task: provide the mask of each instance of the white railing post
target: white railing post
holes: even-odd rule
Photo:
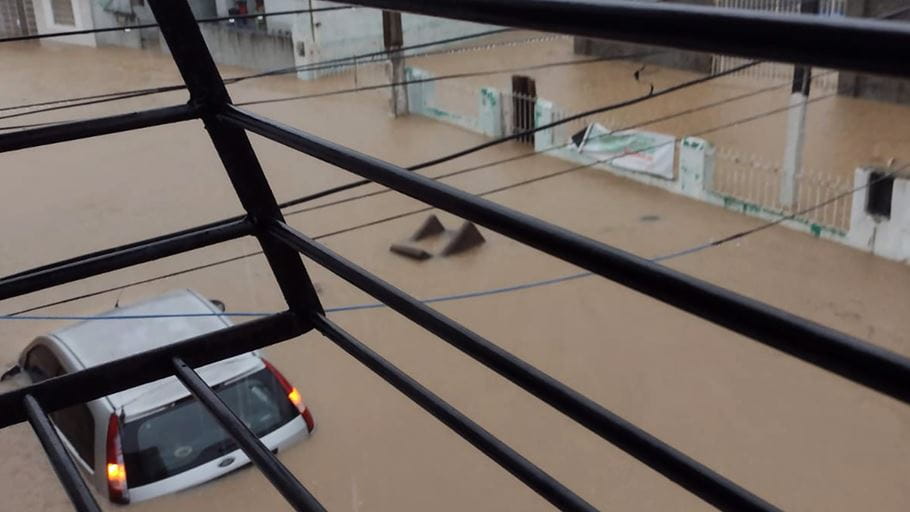
[[[493,137],[500,137],[504,135],[503,124],[503,114],[502,95],[499,90],[491,87],[484,87],[480,89],[479,130],[485,135]]]
[[[882,217],[870,214],[867,208],[869,193],[869,182],[874,171],[886,173],[889,169],[860,168],[855,171],[854,180],[854,189],[849,231],[847,237],[847,243],[855,247],[871,251],[875,255],[897,261],[910,262],[910,180],[899,176],[894,179],[891,197],[890,216]]]
[[[695,137],[684,137],[680,143],[678,179],[680,192],[685,195],[700,199],[705,197],[707,192],[713,191],[714,185],[715,149],[711,143],[703,139]]]
[[[554,107],[552,102],[538,98],[535,103],[534,120],[534,127],[536,128],[553,122],[553,113]],[[554,128],[539,131],[534,133],[534,145],[535,151],[543,151],[551,148],[554,144]]]
[[[847,235],[847,243],[855,247],[871,251],[873,247],[876,222],[866,211],[867,186],[871,171],[865,168],[857,168],[854,173],[853,188],[849,228]]]
[[[421,83],[411,83],[407,85],[407,98],[409,109],[411,113],[431,117],[429,109],[432,102],[435,89],[433,82],[423,82]],[[433,76],[427,71],[410,67],[405,67],[405,73],[406,81],[425,80]]]

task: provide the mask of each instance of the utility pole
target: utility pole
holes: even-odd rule
[[[782,168],[779,199],[784,208],[792,209],[797,206],[799,194],[798,187],[798,175],[802,166],[802,160],[805,135],[805,124],[807,112],[807,103],[810,93],[812,77],[812,70],[810,66],[795,65],[794,70],[793,81],[789,103],[787,130],[787,137]],[[821,10],[821,0],[801,0],[800,5],[800,13],[805,14],[819,14]]]
[[[382,11],[384,47],[389,56],[390,66],[390,83],[398,85],[392,85],[390,103],[391,111],[394,117],[407,115],[409,110],[407,92],[407,86],[402,84],[405,80],[405,62],[404,55],[400,50],[403,45],[402,18],[400,12]]]

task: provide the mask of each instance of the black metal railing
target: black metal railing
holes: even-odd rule
[[[315,497],[293,476],[198,376],[193,368],[317,330],[557,507],[564,510],[594,510],[593,506],[325,317],[300,254],[333,272],[712,505],[724,510],[777,510],[772,505],[524,361],[285,224],[246,132],[250,131],[469,220],[663,302],[906,403],[910,403],[910,360],[842,333],[424,177],[407,170],[233,106],[187,3],[149,0],[155,17],[190,93],[188,105],[60,124],[0,135],[0,152],[26,148],[193,119],[202,119],[247,215],[94,253],[0,278],[0,300],[244,236],[257,237],[288,306],[287,311],[0,394],[0,428],[28,420],[77,510],[96,511],[97,505],[48,419],[47,413],[168,376],[177,376],[296,510],[325,510]],[[775,16],[679,5],[557,0],[354,0],[352,4],[574,34],[910,77],[910,30],[902,26],[869,21],[823,19],[797,15]]]

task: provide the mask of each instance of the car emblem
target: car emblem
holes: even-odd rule
[[[235,459],[232,457],[226,457],[219,462],[218,466],[221,467],[226,467],[234,462]]]

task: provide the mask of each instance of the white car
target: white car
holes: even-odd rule
[[[88,481],[113,502],[124,504],[145,500],[191,487],[213,479],[246,465],[250,460],[207,411],[175,377],[169,377],[51,413],[51,418],[65,444]],[[4,379],[21,371],[24,381],[36,382],[115,360],[230,326],[230,322],[222,316],[192,316],[175,318],[135,318],[115,320],[87,320],[35,339],[22,353],[18,366],[5,374]],[[270,449],[276,453],[309,436],[315,424],[298,391],[257,352],[250,352],[198,368],[198,373],[261,440]],[[214,304],[191,290],[182,290],[163,295],[136,305],[114,309],[98,316],[141,316],[178,313],[208,314],[221,312]]]

